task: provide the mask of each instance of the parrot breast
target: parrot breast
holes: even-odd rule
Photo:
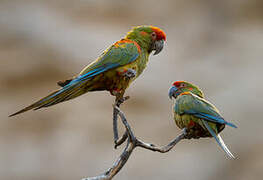
[[[137,76],[133,78],[129,78],[125,76],[125,71],[126,73],[127,69],[132,69],[136,71],[137,72],[138,68],[138,63],[136,62],[137,60],[136,61],[131,63],[124,66],[119,67],[105,72],[94,77],[91,81],[95,82],[97,83],[91,83],[93,84],[92,89],[89,89],[89,91],[96,91],[105,90],[109,91],[112,95],[116,96],[119,94],[122,96],[127,88],[128,88],[130,84],[138,75],[138,72],[137,75]]]

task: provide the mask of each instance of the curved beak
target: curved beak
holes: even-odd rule
[[[156,50],[155,51],[153,55],[157,55],[158,54],[162,51],[164,44],[164,40],[159,40],[154,42],[152,50]]]
[[[172,86],[169,90],[169,94],[168,94],[170,99],[172,99],[172,97],[176,98],[175,93],[175,92],[179,89],[174,86]]]

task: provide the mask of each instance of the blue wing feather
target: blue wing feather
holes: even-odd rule
[[[231,123],[226,121],[220,116],[213,116],[213,115],[200,112],[196,112],[193,110],[188,110],[190,111],[185,111],[185,113],[194,115],[195,116],[199,118],[200,118],[210,121],[222,124],[225,124],[230,126],[234,128],[237,128],[237,126]]]
[[[238,128],[235,125],[224,120],[224,119],[220,114],[216,108],[210,103],[204,99],[197,96],[191,93],[190,94],[184,95],[177,97],[175,106],[174,108],[175,112],[179,113],[180,114],[189,114],[202,119],[213,122],[223,124],[225,124],[235,128]]]
[[[82,81],[83,80],[88,79],[106,71],[114,68],[128,64],[136,60],[139,56],[139,51],[137,47],[134,43],[126,43],[126,47],[122,48],[121,47],[115,48],[114,47],[113,49],[114,45],[105,52],[103,54],[97,61],[97,62],[93,64],[88,66],[87,69],[91,69],[86,72],[87,73],[81,74],[70,83],[67,85],[73,84],[76,82]]]

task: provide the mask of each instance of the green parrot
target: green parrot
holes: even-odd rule
[[[169,91],[169,98],[175,97],[175,102],[173,110],[174,110],[174,119],[176,124],[180,129],[187,128],[188,132],[189,138],[212,137],[214,137],[216,141],[219,145],[226,153],[230,158],[234,158],[234,157],[223,141],[219,134],[225,127],[227,125],[232,127],[237,128],[235,125],[229,122],[225,121],[215,106],[206,100],[204,99],[204,95],[202,91],[196,86],[188,82],[184,81],[175,81]]]
[[[110,92],[114,96],[116,97],[115,103],[122,101],[125,91],[129,86],[131,82],[135,80],[143,71],[146,67],[150,55],[154,50],[154,55],[160,53],[163,48],[166,37],[165,33],[157,27],[151,26],[137,26],[127,33],[125,37],[112,45],[101,54],[98,58],[83,69],[77,76],[63,81],[59,81],[58,85],[62,87],[52,93],[29,106],[9,116],[13,116],[27,111],[32,109],[36,110],[42,108],[48,107],[74,98],[91,91],[101,91],[105,90]],[[113,123],[116,127],[116,123]]]
[[[153,50],[155,51],[154,55],[158,54],[163,48],[164,42],[166,39],[165,33],[157,27],[149,26],[136,26],[123,38],[115,43],[102,53],[98,58],[83,69],[77,76],[67,80],[58,82],[58,84],[61,88],[52,93],[29,106],[9,116],[13,116],[32,109],[36,110],[42,108],[51,106],[74,98],[91,91],[99,91],[106,90],[119,99],[123,98],[124,93],[132,81],[140,75],[146,67],[150,54]]]

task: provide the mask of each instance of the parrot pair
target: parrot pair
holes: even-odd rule
[[[83,69],[77,76],[57,83],[60,87],[60,88],[47,96],[15,113],[14,113],[9,116],[14,116],[32,109],[35,110],[51,106],[77,97],[85,93],[93,91],[109,91],[112,95],[116,97],[115,101],[115,105],[118,105],[125,100],[124,95],[125,91],[129,86],[143,71],[146,67],[150,55],[154,50],[154,56],[162,51],[166,38],[166,34],[160,28],[152,26],[137,26],[127,33],[125,37],[115,43],[103,52],[98,58]],[[236,128],[236,126],[224,120],[219,113],[219,111],[210,103],[203,99],[203,93],[199,88],[189,83],[182,81],[176,81],[173,85],[169,92],[169,96],[175,98],[176,100],[174,108],[174,118],[176,123],[179,128],[187,128],[189,137],[197,138],[202,137],[209,137],[213,136],[226,153],[231,157],[234,157],[225,145],[218,133],[219,133],[224,129],[225,124]],[[113,118],[114,141],[116,145],[118,138],[117,119]]]
[[[185,81],[175,81],[169,91],[169,95],[170,99],[175,98],[175,102],[173,110],[174,112],[174,119],[177,126],[182,129],[186,128],[188,132],[187,133],[188,138],[213,137],[214,137],[219,146],[223,149],[230,158],[234,158],[233,154],[229,150],[222,139],[219,134],[225,127],[227,125],[232,127],[237,128],[235,125],[229,122],[225,121],[221,115],[216,107],[208,101],[204,99],[204,95],[202,91],[197,86]]]

